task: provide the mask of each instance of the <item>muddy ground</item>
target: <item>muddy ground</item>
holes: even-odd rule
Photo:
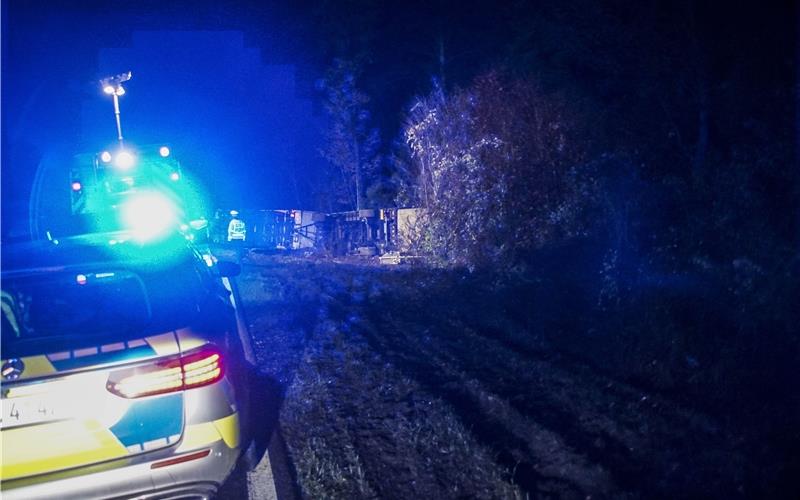
[[[295,493],[302,498],[727,498],[793,496],[798,484],[786,479],[797,463],[741,421],[666,391],[614,375],[615,371],[582,359],[552,341],[552,329],[582,327],[570,313],[568,296],[556,304],[547,290],[520,295],[489,280],[462,273],[251,254],[238,281],[247,313],[261,374],[273,395],[270,403],[277,405],[276,422],[264,422],[284,439]]]

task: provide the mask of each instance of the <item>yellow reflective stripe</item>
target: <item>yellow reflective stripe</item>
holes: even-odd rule
[[[37,355],[39,356],[23,357],[22,360],[25,366],[25,367],[20,378],[28,378],[51,374],[57,371],[45,355]]]
[[[213,443],[220,440],[220,435],[212,422],[205,422],[203,423],[190,425],[186,426],[181,444],[176,451],[178,453],[202,447]]]
[[[234,448],[239,446],[240,438],[240,433],[238,413],[234,413],[218,420],[196,424],[186,426],[181,444],[176,450],[176,453],[180,453],[193,450],[213,444],[222,439],[229,448]]]
[[[235,448],[239,446],[240,442],[240,429],[238,413],[234,413],[230,415],[214,421],[215,426],[225,443],[230,448]]]
[[[185,328],[177,331],[178,340],[182,351],[183,352],[202,346],[209,342],[205,339],[197,335],[189,328]]]
[[[111,459],[127,456],[128,452],[109,430],[96,421],[81,421],[71,420],[14,429],[7,429],[2,431],[2,463],[0,467],[0,477],[4,480],[35,474],[45,473]]]
[[[145,338],[145,340],[159,356],[163,355],[178,354],[178,345],[172,332],[158,335]]]

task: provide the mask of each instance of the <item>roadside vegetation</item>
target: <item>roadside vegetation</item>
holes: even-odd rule
[[[692,498],[790,498],[798,492],[796,455],[798,406],[790,384],[795,353],[754,338],[750,346],[728,344],[741,320],[736,300],[709,303],[702,295],[686,295],[680,287],[668,292],[684,298],[664,302],[662,288],[642,290],[609,306],[600,287],[587,287],[582,275],[603,271],[603,257],[590,242],[538,253],[540,268],[530,268],[524,278],[462,269],[388,268],[357,261],[328,261],[251,253],[240,280],[262,373],[277,381],[280,409],[277,426],[284,437],[302,498]],[[768,316],[752,317],[752,326],[766,327]],[[726,314],[709,313],[720,306]]]

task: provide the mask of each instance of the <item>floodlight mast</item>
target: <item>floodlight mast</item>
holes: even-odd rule
[[[121,116],[119,104],[119,97],[125,94],[125,90],[121,83],[131,80],[132,72],[128,70],[128,72],[102,79],[100,83],[104,93],[112,96],[118,136],[118,141],[120,145],[120,149],[124,147],[124,142],[121,127]]]

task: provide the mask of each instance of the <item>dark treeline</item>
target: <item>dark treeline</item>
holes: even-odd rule
[[[441,93],[449,105],[468,93],[475,99],[488,75],[536,89],[536,102],[519,102],[520,96],[499,84],[493,103],[472,103],[486,119],[493,105],[519,127],[533,126],[523,114],[556,107],[558,115],[545,118],[562,127],[570,159],[557,158],[564,173],[578,167],[596,184],[621,238],[640,238],[639,244],[671,246],[692,257],[715,259],[762,256],[772,261],[777,252],[789,252],[798,228],[798,209],[793,201],[798,191],[798,171],[794,157],[794,14],[790,5],[759,6],[742,3],[716,6],[700,2],[542,2],[481,5],[453,9],[446,5],[379,7],[367,2],[351,2],[313,8],[321,47],[316,51],[318,64],[332,68],[318,84],[340,141],[351,147],[337,151],[348,186],[357,169],[363,178],[342,207],[355,205],[356,192],[364,195],[366,204],[379,205],[392,201],[419,204],[419,197],[407,198],[409,182],[418,184],[420,157],[412,158],[406,133],[420,111],[419,104]],[[497,122],[477,125],[474,142],[490,137],[504,141]],[[552,167],[548,160],[532,158],[519,174],[523,176]],[[331,84],[338,81],[339,97],[350,92],[351,101],[331,106]],[[359,124],[343,138],[342,120]],[[331,72],[342,71],[345,61],[350,74],[346,82]],[[620,218],[640,229],[641,234],[632,234]],[[533,135],[516,139],[530,145]],[[380,134],[381,147],[375,147],[376,134]],[[542,203],[530,195],[531,204]],[[453,122],[441,126],[458,128]]]

